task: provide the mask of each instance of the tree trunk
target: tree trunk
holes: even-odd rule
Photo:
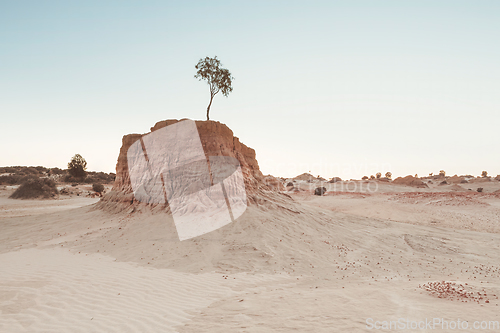
[[[207,108],[207,122],[209,119],[209,112],[212,102],[214,96],[212,94],[211,97],[210,102]]]

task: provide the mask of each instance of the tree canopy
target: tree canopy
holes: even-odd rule
[[[76,178],[84,178],[86,175],[87,162],[85,160],[80,154],[77,154],[73,156],[71,160],[68,164],[68,171],[70,175]]]
[[[197,69],[197,73],[194,77],[200,80],[206,80],[209,85],[210,89],[210,100],[209,104],[207,108],[207,120],[209,120],[209,113],[212,102],[215,95],[220,92],[227,97],[229,93],[233,91],[232,85],[232,81],[234,79],[228,69],[221,68],[222,65],[219,59],[218,60],[216,55],[214,58],[206,57],[204,59],[200,59],[195,67]]]

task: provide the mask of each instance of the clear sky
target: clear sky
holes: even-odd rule
[[[195,65],[201,57],[216,55],[234,76],[233,91],[227,98],[217,94],[211,109],[211,119],[227,124],[243,143],[255,149],[262,172],[282,176],[293,176],[307,171],[327,177],[356,178],[390,170],[394,176],[435,173],[444,168],[448,174],[479,174],[483,170],[500,175],[500,1],[97,1],[0,1],[0,165],[39,165],[64,168],[76,152],[86,158],[89,170],[114,172],[122,136],[129,133],[144,133],[159,120],[177,118],[204,119],[209,97],[208,84],[194,80]]]

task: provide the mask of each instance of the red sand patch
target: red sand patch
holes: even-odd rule
[[[424,204],[436,206],[459,206],[472,205],[489,206],[488,203],[481,201],[482,198],[495,196],[496,195],[470,192],[463,193],[441,192],[406,192],[394,194],[388,199],[403,203],[418,204]]]
[[[498,299],[498,296],[495,294],[488,295],[483,287],[483,290],[478,291],[474,288],[466,283],[462,284],[446,281],[437,281],[435,282],[429,282],[423,285],[419,285],[419,289],[420,288],[426,291],[431,295],[435,297],[440,298],[447,299],[453,301],[469,302],[484,303],[490,303],[490,297]]]

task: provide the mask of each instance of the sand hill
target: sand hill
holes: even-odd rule
[[[315,177],[308,173],[304,173],[302,174],[297,176],[293,178],[293,180],[300,181],[316,180],[316,177]]]
[[[400,177],[396,178],[393,182],[395,184],[410,186],[421,188],[424,188],[429,187],[424,182],[417,178],[411,175],[409,175],[405,177]]]
[[[278,190],[282,190],[283,186],[278,180],[271,176],[264,177],[259,168],[255,151],[239,141],[239,138],[234,136],[232,131],[224,124],[214,121],[196,121],[196,124],[200,138],[206,157],[213,156],[227,156],[236,158],[240,164],[244,178],[248,201],[250,205],[266,199],[269,195],[276,194]],[[144,206],[138,203],[134,198],[130,181],[127,158],[127,151],[131,145],[145,135],[169,125],[174,124],[183,120],[165,120],[156,123],[151,129],[151,132],[143,134],[131,134],[125,135],[122,139],[122,146],[120,150],[116,167],[116,180],[111,192],[105,195],[99,206],[100,208],[115,211],[119,211],[123,209],[123,205]],[[164,210],[168,212],[168,207],[158,207],[158,205],[146,205],[150,208],[156,211],[160,211]],[[269,190],[274,190],[274,194],[268,193]]]

